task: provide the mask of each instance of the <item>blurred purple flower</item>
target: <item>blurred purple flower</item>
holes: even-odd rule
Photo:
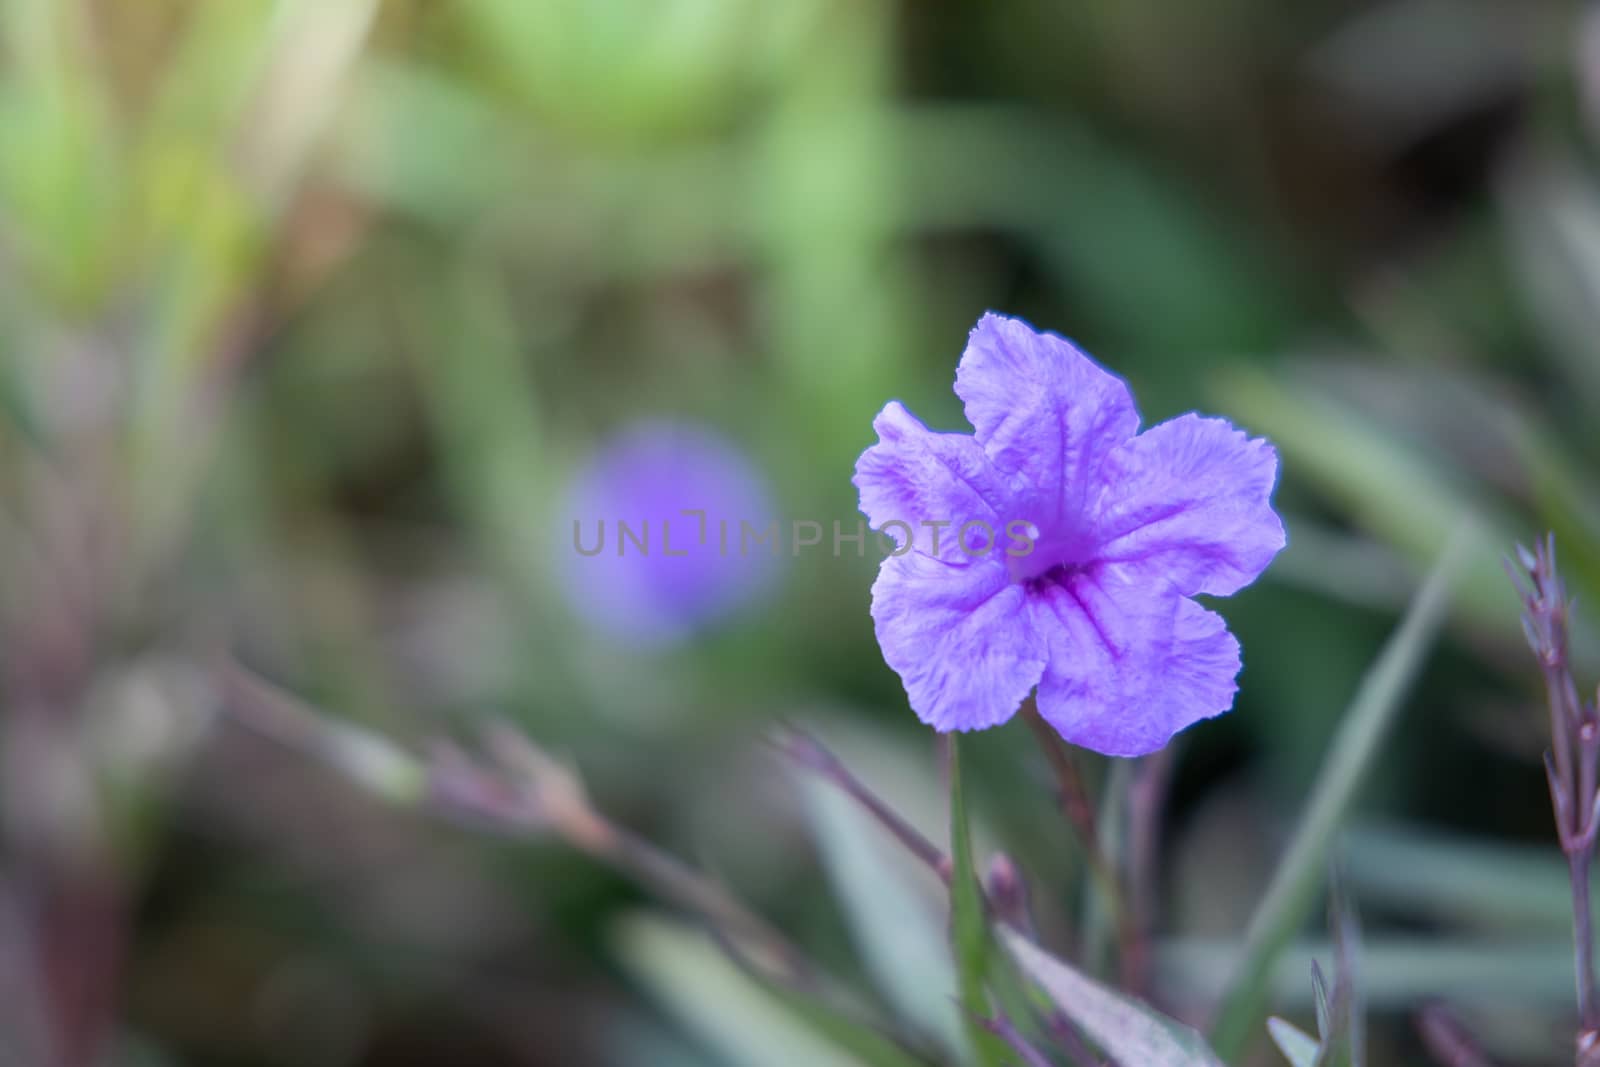
[[[1284,527],[1270,505],[1279,463],[1270,443],[1248,437],[1223,420],[1186,414],[1139,433],[1139,416],[1126,386],[1066,340],[1005,317],[987,313],[972,331],[954,383],[976,435],[931,432],[897,401],[888,404],[873,423],[880,441],[861,456],[854,472],[862,509],[875,529],[902,522],[917,528],[910,545],[884,560],[872,590],[872,615],[885,660],[900,676],[918,717],[941,731],[985,728],[1006,721],[1036,686],[1039,711],[1067,741],[1110,755],[1131,756],[1159,750],[1180,729],[1232,707],[1240,648],[1221,618],[1190,599],[1194,594],[1229,595],[1257,578],[1285,543]],[[997,532],[988,542],[976,533],[964,549],[955,535],[968,522]]]
[[[606,443],[574,476],[561,509],[560,576],[572,608],[597,631],[643,645],[658,645],[683,639],[727,616],[769,587],[779,563],[767,549],[742,551],[741,521],[762,528],[774,513],[765,479],[732,442],[704,427],[685,423],[651,421],[635,424]]]

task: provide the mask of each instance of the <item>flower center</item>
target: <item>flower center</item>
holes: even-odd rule
[[[1026,585],[1033,588],[1058,582],[1085,569],[1093,560],[1093,544],[1086,538],[1074,532],[1063,535],[1042,534],[1034,539],[1031,552],[1026,555],[1008,556],[1007,564],[1013,582]]]
[[[1091,565],[1087,563],[1071,563],[1069,564],[1058,564],[1034,576],[1021,581],[1025,590],[1031,593],[1040,592],[1053,586],[1066,585],[1073,576],[1086,572]]]

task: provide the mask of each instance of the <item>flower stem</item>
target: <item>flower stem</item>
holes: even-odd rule
[[[1569,857],[1570,880],[1572,885],[1576,963],[1577,998],[1580,1006],[1580,1017],[1584,1035],[1592,1040],[1597,1031],[1597,1021],[1595,1013],[1595,970],[1593,956],[1593,939],[1589,873],[1594,851],[1591,842],[1590,847]]]
[[[1148,998],[1150,991],[1150,946],[1156,923],[1157,890],[1160,876],[1158,863],[1161,821],[1174,762],[1174,744],[1137,761],[1130,790],[1127,873],[1131,935],[1123,968],[1126,989],[1136,995]]]
[[[1577,1005],[1580,1023],[1577,1045],[1579,1065],[1600,1061],[1600,1002],[1597,998],[1590,879],[1600,821],[1600,708],[1582,701],[1570,669],[1568,622],[1571,603],[1557,569],[1554,536],[1549,534],[1530,551],[1519,546],[1517,556],[1522,569],[1507,566],[1523,603],[1523,628],[1543,674],[1551,726],[1551,745],[1544,761],[1561,848],[1568,861],[1572,897]]]
[[[1117,931],[1119,964],[1125,980],[1136,980],[1145,966],[1141,931],[1130,902],[1131,892],[1117,866],[1105,852],[1097,827],[1096,812],[1073,752],[1038,711],[1031,700],[1024,705],[1021,715],[1035,735],[1055,778],[1060,806],[1084,851],[1092,878],[1112,916]]]

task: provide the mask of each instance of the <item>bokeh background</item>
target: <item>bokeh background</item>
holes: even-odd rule
[[[1499,554],[1551,527],[1579,602],[1600,603],[1600,126],[1600,26],[1577,3],[1476,0],[921,3],[857,0],[3,0],[0,29],[0,1062],[155,1065],[782,1064],[796,1027],[623,875],[557,840],[493,841],[353,782],[384,759],[340,769],[240,724],[220,679],[232,660],[304,699],[319,715],[418,754],[508,723],[582,772],[597,808],[725,884],[878,1004],[876,974],[817,826],[840,814],[779,769],[762,739],[777,721],[804,722],[916,821],[942,819],[936,751],[877,652],[866,607],[874,560],[788,555],[737,611],[660,642],[606,629],[573,603],[564,496],[595,450],[642,420],[680,420],[718,432],[759,472],[779,516],[855,519],[851,466],[890,396],[944,429],[964,428],[950,382],[968,328],[991,307],[1069,335],[1131,383],[1149,423],[1198,407],[1277,441],[1290,546],[1261,584],[1220,605],[1246,649],[1237,711],[1180,739],[1158,853],[1156,998],[1202,1015],[1343,708],[1445,537],[1470,514],[1483,531],[1441,640],[1369,778],[1339,866],[1364,922],[1375,1063],[1423,1062],[1409,1019],[1425,997],[1447,997],[1509,1063],[1562,1062],[1572,1026],[1568,903],[1538,759],[1545,720]],[[985,842],[1016,857],[1064,931],[1082,904],[1082,865],[1028,731],[1016,723],[967,745]],[[1308,1026],[1311,989],[1300,958],[1283,980],[1278,1008]],[[1581,632],[1580,678],[1600,678],[1600,645]]]

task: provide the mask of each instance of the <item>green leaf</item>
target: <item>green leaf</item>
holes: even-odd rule
[[[1501,937],[1489,939],[1446,939],[1433,935],[1396,936],[1364,945],[1362,953],[1362,990],[1367,1004],[1394,1011],[1405,1011],[1427,996],[1450,1001],[1482,1001],[1526,1011],[1556,1012],[1571,999],[1573,978],[1571,934],[1561,938]],[[1237,940],[1229,938],[1186,938],[1162,942],[1156,951],[1160,988],[1180,992],[1216,988],[1224,983],[1238,964]],[[1327,939],[1294,942],[1280,957],[1269,987],[1274,1002],[1284,1010],[1314,1011],[1314,990],[1305,977],[1315,959],[1330,959],[1335,949]]]
[[[1310,972],[1316,1023],[1318,1032],[1324,1040],[1334,1027],[1334,1020],[1328,984],[1318,961],[1313,959],[1310,965]]]
[[[1600,291],[1600,210],[1589,175],[1572,160],[1558,155],[1542,155],[1538,164],[1515,168],[1501,187],[1510,248],[1518,268],[1512,275],[1523,289],[1536,324],[1547,342],[1538,349],[1559,359],[1559,379],[1577,394],[1579,404],[1592,405],[1600,400],[1600,365],[1593,357],[1593,339],[1600,320],[1596,313],[1596,293]]]
[[[1567,868],[1558,851],[1540,845],[1515,843],[1484,837],[1470,837],[1417,826],[1368,824],[1351,827],[1341,840],[1341,867],[1351,890],[1365,902],[1435,923],[1538,934],[1565,934],[1572,926],[1572,898]]]
[[[1356,958],[1359,939],[1359,930],[1353,907],[1337,880],[1332,890],[1329,911],[1334,944],[1335,975],[1331,996],[1327,995],[1320,971],[1314,964],[1313,975],[1318,987],[1319,999],[1318,1017],[1322,1044],[1314,1067],[1363,1067],[1365,1059],[1365,1006],[1358,980]]]
[[[855,944],[875,985],[881,990],[899,1017],[918,1032],[932,1037],[957,1059],[967,1059],[968,1044],[959,1015],[951,1006],[958,985],[947,939],[929,903],[910,882],[896,842],[865,815],[859,806],[832,783],[810,774],[800,777],[806,808],[832,888],[844,911]]]
[[[1101,851],[1112,870],[1123,869],[1127,844],[1126,826],[1127,804],[1131,789],[1134,760],[1112,759],[1108,764],[1099,796],[1096,836]],[[1099,879],[1091,879],[1091,891],[1086,895],[1083,911],[1083,940],[1079,963],[1090,973],[1104,977],[1109,971],[1118,918],[1115,909],[1122,905],[1103,890]]]
[[[936,1062],[930,1053],[919,1051],[914,1053],[892,1036],[894,1028],[885,1020],[858,1017],[852,1013],[841,1011],[839,1005],[826,1003],[815,995],[777,985],[764,985],[766,991],[781,1002],[798,1018],[822,1036],[857,1058],[868,1067],[929,1067]]]
[[[1315,902],[1337,832],[1404,699],[1445,616],[1450,587],[1472,535],[1464,534],[1453,537],[1402,621],[1362,681],[1334,739],[1301,821],[1249,925],[1245,947],[1212,1031],[1213,1044],[1225,1059],[1239,1059],[1265,1019],[1270,978],[1278,958],[1304,923]]]
[[[959,754],[960,738],[953,733],[950,737],[951,878],[950,889],[953,934],[961,1001],[966,1016],[968,1031],[978,1062],[986,1067],[999,1067],[1008,1060],[1008,1046],[982,1027],[981,1020],[990,1018],[992,1010],[985,987],[993,946],[982,894],[974,867],[969,824],[964,800]]]
[[[707,936],[686,923],[637,913],[620,921],[614,929],[614,946],[622,964],[682,1026],[735,1067],[876,1067],[804,1024],[783,1003],[732,962]]]
[[[270,30],[264,71],[256,88],[252,115],[235,150],[240,160],[239,177],[275,212],[284,212],[341,104],[343,91],[361,56],[378,14],[378,0],[293,0],[278,4]]]
[[[1517,527],[1489,490],[1411,439],[1402,427],[1384,421],[1354,399],[1341,399],[1323,383],[1285,376],[1284,380],[1242,369],[1225,376],[1220,387],[1221,402],[1242,423],[1271,437],[1300,481],[1324,496],[1357,526],[1395,549],[1419,569],[1433,558],[1467,516],[1485,532],[1461,558],[1454,599],[1457,613],[1490,631],[1517,639],[1514,599],[1508,594],[1498,546],[1514,542]]]
[[[1036,946],[1018,933],[1002,928],[999,933],[1012,957],[1024,971],[1046,991],[1056,1006],[1093,1042],[1118,1063],[1143,1067],[1224,1067],[1197,1031],[1150,1009],[1138,1001],[1102,986]]]
[[[1278,1017],[1272,1017],[1267,1020],[1267,1029],[1275,1044],[1292,1067],[1313,1067],[1321,1046],[1318,1041],[1288,1022]]]

